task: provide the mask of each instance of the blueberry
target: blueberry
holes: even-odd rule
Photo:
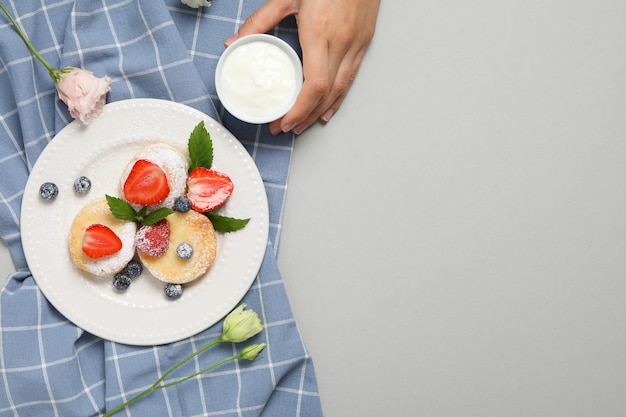
[[[50,201],[55,199],[58,195],[59,190],[58,189],[57,185],[51,182],[44,182],[40,187],[39,191],[41,198],[47,201]]]
[[[168,283],[164,290],[166,296],[171,299],[176,299],[182,296],[183,292],[183,285],[179,284]]]
[[[177,197],[174,203],[174,209],[175,211],[183,213],[189,211],[191,207],[190,202],[188,198],[183,196]]]
[[[130,286],[131,282],[131,278],[127,275],[122,272],[120,272],[115,275],[113,279],[113,285],[117,290],[122,292],[126,290]]]
[[[85,194],[90,191],[91,185],[91,180],[85,176],[79,176],[74,182],[74,189],[76,193],[81,194]]]
[[[185,242],[178,244],[176,251],[178,256],[178,257],[184,260],[191,258],[191,257],[193,253],[193,249],[191,245]]]
[[[137,277],[143,272],[143,268],[142,264],[138,261],[134,260],[131,260],[125,267],[123,271],[122,272],[130,278],[133,279]]]

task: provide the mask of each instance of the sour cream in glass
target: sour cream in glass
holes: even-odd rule
[[[243,121],[254,123],[267,123],[282,117],[292,106],[302,85],[302,67],[299,58],[293,49],[283,41],[271,35],[251,35],[240,38],[227,48],[219,60],[216,72],[216,87],[219,98],[226,109],[234,116]]]

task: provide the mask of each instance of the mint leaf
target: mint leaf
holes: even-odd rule
[[[138,212],[133,208],[131,204],[124,200],[116,197],[105,195],[109,208],[113,216],[121,220],[131,221],[145,225],[153,224],[163,219],[173,212],[173,210],[168,208],[161,208],[147,215],[148,206],[142,207]]]
[[[136,213],[136,220],[138,221],[142,221],[139,219],[142,219],[146,216],[148,208],[149,207],[145,206],[141,208],[139,212]]]
[[[188,151],[190,159],[190,163],[189,172],[198,167],[204,167],[210,169],[213,161],[213,147],[209,132],[206,129],[204,125],[204,121],[197,124],[190,135],[188,142]]]
[[[161,220],[165,218],[169,215],[173,213],[173,210],[169,208],[164,207],[155,211],[144,217],[141,223],[144,225],[150,225],[156,223]]]
[[[217,232],[227,233],[236,231],[241,229],[245,227],[251,219],[240,219],[229,217],[219,215],[211,212],[204,213],[213,224],[214,228]]]
[[[107,195],[105,195],[109,208],[114,217],[122,220],[126,220],[135,222],[137,214],[133,207],[125,200]]]

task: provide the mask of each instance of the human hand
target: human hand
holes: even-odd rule
[[[236,34],[226,40],[225,46],[229,45],[238,38],[250,34],[267,32],[287,16],[295,15],[303,57],[304,83],[293,107],[280,119],[269,124],[270,131],[274,134],[291,131],[298,135],[319,119],[326,123],[338,109],[345,97],[356,75],[362,59],[374,33],[380,0],[269,0],[247,18]]]

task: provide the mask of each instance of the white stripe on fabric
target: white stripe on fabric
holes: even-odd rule
[[[110,31],[112,35],[115,42],[116,47],[119,53],[119,62],[118,67],[119,71],[122,76],[128,90],[131,98],[135,98],[134,88],[130,82],[130,80],[125,77],[126,73],[124,66],[124,58],[122,45],[119,41],[112,19],[109,12],[109,8],[106,4],[106,0],[102,0],[104,5],[103,10],[109,25]]]
[[[48,395],[51,401],[51,403],[55,416],[59,416],[58,410],[53,396],[52,387],[50,383],[49,377],[47,369],[50,364],[46,361],[45,352],[45,347],[43,343],[43,336],[41,330],[43,329],[40,327],[37,332],[38,336],[39,350],[40,355],[42,364],[43,364],[41,368],[43,376],[44,382],[45,380]],[[42,320],[41,314],[43,309],[41,304],[46,301],[39,292],[37,295],[37,304],[38,310],[39,320],[40,324]]]

